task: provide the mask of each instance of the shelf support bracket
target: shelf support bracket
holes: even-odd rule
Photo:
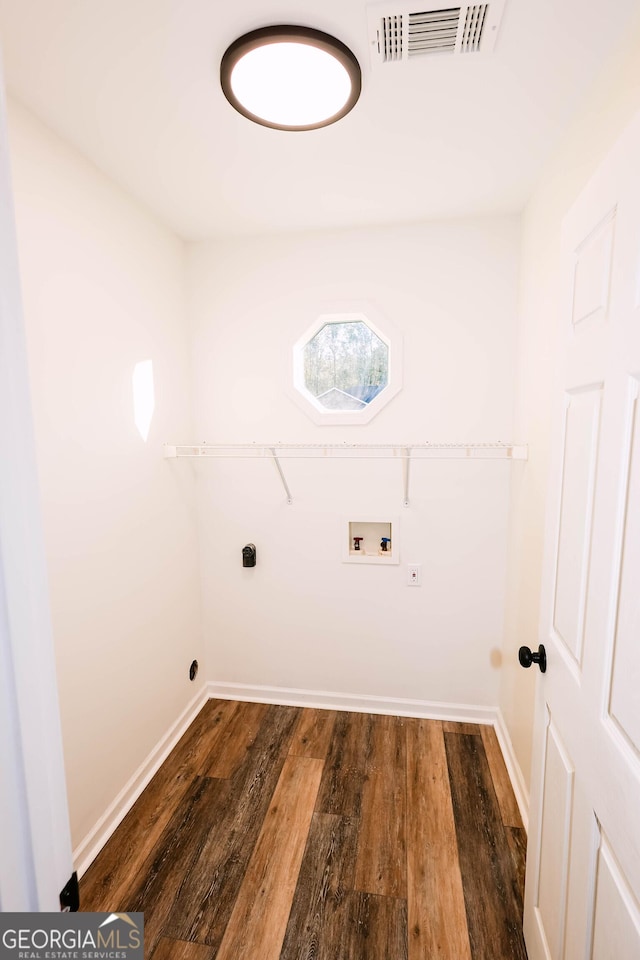
[[[287,497],[287,502],[290,506],[293,502],[292,495],[283,472],[282,467],[275,448],[271,447],[269,449],[274,464],[278,472]]]
[[[410,469],[411,447],[404,447],[402,453],[403,483],[403,507],[409,507],[409,491]]]

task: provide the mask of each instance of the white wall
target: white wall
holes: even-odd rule
[[[189,360],[184,322],[183,245],[142,211],[121,191],[16,104],[10,106],[10,136],[21,271],[60,696],[66,770],[74,846],[81,841],[196,692],[187,675],[190,661],[201,654],[194,487],[188,469],[176,475],[162,459],[162,441],[178,435],[191,435]],[[147,443],[135,432],[131,381],[134,364],[150,358],[154,364],[157,408]]]
[[[209,677],[222,681],[481,705],[497,704],[506,576],[506,534],[511,463],[505,462],[423,462],[412,465],[410,509],[402,508],[402,473],[398,462],[289,461],[284,465],[295,502],[289,507],[275,469],[269,461],[210,461],[197,463],[205,625]],[[188,259],[197,419],[195,439],[213,442],[390,442],[511,440],[520,221],[506,219],[283,236],[192,245]],[[288,396],[292,346],[328,301],[370,300],[404,336],[404,389],[368,426],[317,427]],[[400,517],[402,564],[398,567],[354,566],[340,563],[341,517]],[[253,571],[241,567],[241,547],[250,540],[257,545],[258,565]],[[407,588],[406,562],[422,563],[423,586]],[[187,468],[186,462],[173,462],[177,474]]]
[[[587,94],[583,105],[547,167],[524,213],[518,358],[518,387],[515,427],[516,436],[530,443],[530,456],[527,464],[514,464],[509,551],[509,571],[504,659],[500,701],[520,767],[528,782],[530,773],[535,680],[535,671],[523,671],[517,664],[517,648],[523,643],[535,649],[544,637],[540,632],[539,610],[543,536],[549,453],[552,389],[558,325],[560,229],[562,218],[617,136],[640,106],[640,14],[633,29],[629,31],[624,44],[604,70],[595,88]]]

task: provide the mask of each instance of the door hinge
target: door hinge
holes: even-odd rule
[[[75,870],[71,877],[63,889],[60,893],[60,908],[62,912],[78,912],[80,904],[78,875]]]

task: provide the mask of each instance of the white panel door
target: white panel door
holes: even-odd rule
[[[540,637],[548,657],[547,673],[539,675],[525,906],[525,936],[530,960],[624,960],[640,957],[640,408],[640,114],[623,135],[563,221],[562,270],[565,283],[553,438]]]
[[[60,908],[59,894],[70,878],[73,867],[47,583],[27,367],[9,165],[2,67],[0,62],[0,448],[3,456],[0,472],[0,911],[53,911]]]

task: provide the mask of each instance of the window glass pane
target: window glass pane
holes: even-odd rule
[[[365,408],[388,383],[389,352],[388,347],[362,320],[326,323],[304,347],[304,383],[307,389],[323,406],[330,410],[356,411]]]

